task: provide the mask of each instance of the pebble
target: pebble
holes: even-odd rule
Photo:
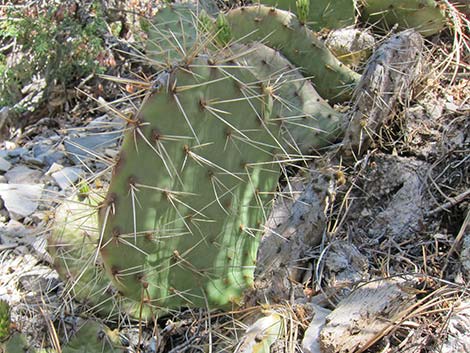
[[[35,184],[39,183],[43,174],[42,171],[35,169],[31,169],[26,166],[22,165],[17,165],[8,171],[5,175],[6,178],[10,184]]]
[[[121,135],[121,132],[110,132],[112,133],[107,133],[84,136],[84,137],[73,138],[65,141],[64,144],[66,151],[71,155],[71,159],[76,163],[80,163],[85,158],[91,158],[95,157],[99,150],[115,145]]]
[[[51,174],[52,177],[62,190],[68,187],[73,186],[75,182],[76,182],[84,175],[84,171],[78,167],[66,167],[62,169]]]
[[[312,320],[304,334],[304,337],[302,341],[302,346],[303,352],[308,353],[321,353],[320,342],[320,333],[326,322],[326,318],[332,311],[316,305],[312,304],[312,308],[314,312],[314,316]]]
[[[11,163],[4,159],[5,158],[0,157],[0,172],[4,172],[8,171],[11,167]]]
[[[0,184],[0,196],[3,200],[5,204],[5,207],[8,211],[11,219],[18,220],[30,215],[37,209],[42,195],[43,185],[39,184]]]

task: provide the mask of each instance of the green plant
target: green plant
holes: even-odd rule
[[[444,28],[446,21],[444,9],[434,0],[358,0],[361,5],[361,16],[367,21],[378,26],[384,30],[390,30],[395,24],[400,29],[413,28],[425,36],[429,36],[438,33]]]
[[[322,42],[318,39],[310,29],[300,23],[292,13],[260,5],[261,6],[243,7],[229,11],[225,17],[230,26],[232,36],[235,40],[245,42],[255,41],[262,42],[271,48],[279,50],[291,63],[300,68],[305,76],[311,77],[316,89],[323,98],[333,102],[338,102],[350,99],[353,89],[361,76],[348,68],[332,55]]]
[[[108,275],[117,291],[151,314],[161,314],[183,306],[192,307],[229,308],[242,302],[245,290],[253,285],[253,274],[259,240],[276,191],[278,181],[285,166],[305,162],[310,152],[329,146],[342,136],[346,123],[343,116],[332,109],[322,96],[331,101],[347,100],[360,76],[340,63],[304,24],[300,23],[292,13],[259,5],[232,10],[211,24],[195,15],[191,5],[176,5],[160,11],[156,22],[150,25],[148,49],[151,63],[160,70],[154,81],[149,82],[145,102],[134,120],[130,120],[107,194],[99,208],[97,237],[92,243],[92,251],[96,260],[98,252]],[[69,268],[80,265],[82,277],[88,273],[87,264],[72,263],[77,256],[71,256]],[[72,223],[67,221],[63,239],[73,239]]]
[[[10,314],[10,309],[9,305],[6,301],[2,300],[0,300],[0,342],[5,340],[10,334],[10,327],[11,323]]]
[[[264,5],[271,6],[287,11],[291,11],[296,14],[301,22],[306,24],[314,31],[319,31],[323,29],[331,29],[342,28],[355,24],[355,0],[297,0],[260,0],[259,3]]]
[[[17,103],[21,97],[19,90],[31,81],[34,74],[44,77],[47,85],[56,84],[69,85],[81,77],[85,77],[92,73],[103,73],[104,69],[97,60],[98,55],[105,49],[101,37],[107,27],[98,8],[88,22],[83,23],[72,13],[65,12],[63,18],[56,15],[61,7],[51,6],[45,11],[38,13],[21,8],[13,7],[9,9],[7,19],[0,23],[0,42],[6,43],[14,41],[23,54],[19,55],[15,52],[18,59],[14,60],[11,66],[3,65],[1,72],[3,80],[0,87],[0,104],[13,105]]]

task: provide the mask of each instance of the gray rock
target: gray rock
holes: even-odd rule
[[[319,340],[320,338],[320,333],[326,322],[326,318],[332,311],[316,305],[312,305],[314,313],[313,318],[309,326],[304,335],[302,342],[302,346],[303,352],[308,353],[321,353]]]
[[[85,159],[95,157],[97,152],[99,153],[99,150],[103,150],[104,148],[112,146],[116,144],[122,134],[121,132],[109,132],[111,133],[95,134],[77,138],[73,138],[64,142],[65,150],[70,154],[73,161],[79,163]]]
[[[52,147],[50,145],[42,144],[37,144],[33,146],[32,151],[34,157],[38,158],[51,150]]]
[[[23,165],[18,165],[8,171],[5,176],[10,184],[38,184],[43,174],[40,170],[31,169]]]
[[[63,161],[65,157],[65,153],[60,151],[53,151],[55,152],[50,152],[42,156],[44,164],[48,166],[50,166],[55,163],[59,163]]]
[[[4,172],[8,171],[11,167],[11,163],[5,160],[4,158],[0,157],[0,172]]]
[[[66,167],[62,169],[51,174],[52,177],[55,181],[60,187],[61,189],[65,189],[70,186],[71,186],[76,182],[84,175],[84,171],[81,168],[77,167]]]
[[[16,148],[8,151],[8,156],[12,158],[18,157],[22,157],[24,155],[28,153],[28,151],[26,148],[20,147],[21,148]]]
[[[11,219],[17,220],[28,216],[37,209],[42,195],[43,185],[39,184],[0,184],[0,196],[5,203],[5,207],[8,211]]]
[[[333,53],[338,59],[344,63],[353,67],[357,67],[361,64],[365,62],[372,52],[375,45],[375,39],[369,31],[350,27],[333,30],[329,33],[327,38],[325,44]]]
[[[15,220],[21,219],[33,213],[38,207],[42,195],[43,185],[39,184],[0,184],[0,197],[4,200],[5,206],[9,213],[11,218]]]
[[[28,164],[40,167],[42,167],[44,166],[44,162],[43,159],[34,157],[27,155],[26,155],[22,157],[22,160]]]
[[[466,300],[452,309],[453,313],[448,320],[447,331],[447,338],[438,351],[442,353],[463,352],[470,352],[470,301]]]

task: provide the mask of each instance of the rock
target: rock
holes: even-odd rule
[[[38,166],[39,167],[43,167],[44,165],[44,163],[42,159],[33,157],[26,155],[22,157],[22,159],[23,161],[30,165]]]
[[[4,159],[5,158],[0,157],[0,172],[4,172],[8,171],[11,167],[11,163],[10,163]]]
[[[111,133],[96,134],[82,137],[74,138],[65,141],[64,144],[66,150],[71,156],[72,160],[79,164],[82,160],[87,158],[92,158],[96,156],[96,152],[110,146],[115,145],[122,134],[121,132],[109,132]]]
[[[35,184],[39,183],[41,178],[43,174],[40,170],[31,169],[23,165],[18,165],[9,170],[5,175],[5,176],[10,184]]]
[[[25,148],[21,147],[19,148],[15,148],[11,150],[8,151],[8,156],[12,158],[19,157],[21,157],[27,153],[28,153],[28,150]]]
[[[375,39],[368,31],[350,27],[332,30],[325,41],[325,45],[329,48],[338,59],[347,65],[353,67],[357,67],[366,61],[375,45]]]
[[[349,293],[352,287],[361,281],[367,280],[369,276],[368,273],[369,263],[367,257],[360,253],[360,252],[353,244],[340,240],[330,244],[328,248],[325,251],[325,260],[322,272],[322,277],[326,284],[325,292],[326,290],[328,292],[334,290],[337,296],[343,297]]]
[[[325,325],[320,334],[321,353],[340,353],[353,352],[364,349],[366,344],[377,337],[378,333],[386,333],[386,330],[402,319],[401,314],[416,301],[415,293],[416,279],[395,278],[373,281],[360,287],[340,302],[336,308],[327,316]]]
[[[61,189],[65,189],[68,187],[73,186],[75,182],[76,182],[84,175],[84,171],[79,167],[66,167],[58,171],[52,173],[51,176],[60,187]]]
[[[64,168],[61,164],[55,163],[54,162],[46,172],[45,175],[49,176],[63,169]]]
[[[65,153],[57,150],[50,145],[44,144],[38,144],[33,147],[32,152],[35,159],[41,160],[43,164],[49,167],[54,163],[58,163],[65,157]]]
[[[12,219],[17,220],[25,217],[33,213],[37,208],[42,195],[43,185],[39,184],[0,184],[0,197],[4,200],[5,206],[9,213]]]
[[[326,322],[326,318],[332,311],[316,305],[312,305],[314,312],[314,316],[312,320],[304,334],[304,337],[301,344],[304,353],[322,353],[320,349],[320,345],[319,341],[320,333]]]
[[[470,352],[470,301],[466,300],[459,305],[453,308],[453,313],[448,320],[447,331],[447,336],[439,351],[441,353],[464,352]]]

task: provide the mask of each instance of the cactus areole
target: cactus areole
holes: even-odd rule
[[[233,64],[214,65],[206,58],[199,57],[186,67],[178,67],[168,74],[162,74],[160,89],[148,96],[136,122],[130,125],[114,170],[108,194],[100,209],[100,223],[102,230],[100,250],[105,267],[119,291],[124,295],[165,312],[182,306],[195,307],[226,308],[241,301],[244,290],[252,286],[257,248],[268,208],[276,189],[280,172],[276,158],[281,148],[279,123],[269,121],[269,101],[266,90],[246,68]]]

